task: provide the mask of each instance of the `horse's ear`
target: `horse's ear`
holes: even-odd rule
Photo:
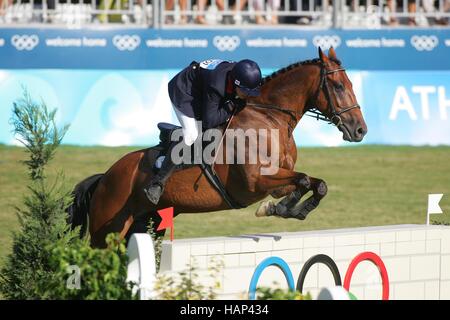
[[[333,47],[330,47],[328,54],[328,56],[331,60],[338,61],[336,54],[336,53]]]
[[[324,63],[327,63],[328,61],[328,56],[327,58],[326,54],[324,54],[320,46],[318,46],[318,51],[320,60]]]

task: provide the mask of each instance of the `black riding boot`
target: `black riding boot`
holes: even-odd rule
[[[156,205],[158,203],[161,196],[164,190],[165,185],[167,180],[170,176],[174,170],[177,165],[172,162],[171,155],[171,151],[173,147],[177,143],[174,143],[169,150],[166,155],[164,159],[161,167],[159,171],[151,180],[148,186],[144,190],[145,193],[150,202]]]

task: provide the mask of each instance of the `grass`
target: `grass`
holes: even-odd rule
[[[442,223],[450,223],[450,147],[411,147],[358,146],[338,148],[301,148],[295,170],[326,180],[330,191],[318,208],[303,221],[282,219],[274,217],[266,218],[256,218],[254,214],[257,204],[241,210],[233,210],[202,214],[181,215],[175,219],[175,238],[235,235],[250,233],[262,233],[367,226],[416,223],[421,224],[426,222],[427,198],[428,193],[445,193],[441,203],[444,214],[432,216],[432,220]],[[23,196],[27,191],[27,173],[24,165],[19,162],[27,157],[23,148],[0,145],[0,266],[9,251],[12,240],[11,233],[19,227],[14,207],[21,206]],[[58,172],[64,171],[66,186],[70,189],[79,181],[92,174],[106,171],[113,163],[126,153],[138,149],[129,147],[114,148],[62,146],[57,152],[57,156],[52,162],[48,172],[49,178],[54,178]]]

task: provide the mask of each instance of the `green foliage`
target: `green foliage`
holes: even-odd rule
[[[148,228],[148,234],[151,236],[154,246],[155,259],[156,271],[158,274],[160,266],[162,252],[162,248],[163,236],[158,237],[155,231],[154,230],[154,224],[153,220],[150,220]]]
[[[204,282],[206,277],[209,277],[210,285],[202,285],[199,280],[200,276],[194,264],[187,271],[183,271],[176,274],[173,273],[169,274],[158,274],[155,286],[156,295],[158,300],[212,300],[217,298],[217,291],[220,287],[220,282],[216,280],[218,276],[223,263],[213,262],[213,264],[208,270],[208,275],[204,274],[201,276]]]
[[[13,250],[1,271],[0,278],[0,290],[4,297],[12,299],[35,299],[46,298],[45,294],[40,291],[39,284],[48,282],[54,274],[49,264],[51,253],[49,248],[56,243],[62,246],[67,246],[77,238],[77,232],[70,229],[66,222],[65,208],[69,205],[71,199],[68,192],[63,189],[60,175],[53,184],[49,184],[44,177],[44,168],[53,155],[67,129],[60,130],[56,128],[54,118],[57,111],[49,112],[45,104],[39,105],[33,102],[25,90],[24,98],[14,104],[12,122],[15,132],[26,147],[30,157],[25,163],[29,169],[31,181],[28,187],[30,194],[23,196],[23,208],[15,207],[20,226],[20,231],[13,234]]]
[[[17,210],[21,230],[13,234],[13,249],[1,271],[0,278],[0,290],[5,297],[11,299],[36,299],[45,298],[38,286],[39,282],[45,283],[52,277],[53,271],[49,265],[51,254],[49,247],[57,243],[62,246],[67,246],[78,238],[77,231],[71,231],[65,220],[65,214],[64,207],[69,199],[66,194],[48,187],[44,183],[40,183],[30,188],[31,194],[24,197],[25,208]]]
[[[56,109],[49,111],[46,105],[43,101],[39,104],[35,103],[31,98],[26,89],[24,89],[24,96],[13,104],[13,115],[10,122],[14,127],[14,132],[18,137],[17,139],[26,147],[31,158],[24,163],[28,166],[31,179],[34,180],[43,179],[43,172],[46,165],[53,157],[57,147],[59,146],[69,126],[67,125],[60,129],[56,126],[55,121]]]
[[[11,122],[14,126],[15,132],[26,148],[30,158],[25,163],[29,170],[31,181],[28,187],[30,193],[24,196],[22,208],[15,207],[20,227],[18,232],[13,233],[13,247],[0,273],[0,291],[3,297],[9,299],[130,299],[134,298],[129,285],[126,285],[127,263],[126,249],[123,241],[119,241],[117,236],[111,235],[108,239],[108,248],[104,250],[92,249],[87,242],[79,239],[78,229],[72,230],[66,221],[67,217],[65,210],[72,200],[68,191],[64,191],[61,175],[57,176],[53,184],[49,184],[44,174],[45,167],[52,158],[68,127],[59,130],[55,124],[56,111],[49,112],[45,104],[37,104],[32,101],[29,95],[25,90],[24,98],[15,103]],[[76,274],[69,274],[67,269],[71,266],[79,271],[79,282]]]
[[[433,225],[440,225],[449,226],[450,224],[450,222],[446,221],[439,221],[431,220],[431,222],[429,222]]]
[[[304,295],[298,291],[294,291],[286,289],[274,288],[264,287],[260,287],[256,289],[257,296],[257,300],[313,300],[309,292]]]
[[[137,295],[133,295],[131,288],[132,283],[126,284],[128,258],[126,252],[125,241],[120,239],[118,234],[109,234],[106,240],[108,245],[106,249],[92,249],[86,241],[79,240],[69,246],[65,246],[60,243],[52,248],[52,255],[50,259],[50,266],[54,272],[50,282],[42,283],[41,292],[43,292],[46,298],[55,299],[137,299]]]

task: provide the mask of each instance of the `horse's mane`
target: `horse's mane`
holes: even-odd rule
[[[272,80],[281,74],[286,73],[286,72],[291,70],[300,66],[306,65],[317,64],[322,64],[322,61],[318,58],[314,58],[316,59],[312,59],[296,62],[292,64],[278,70],[267,76],[262,79],[262,86],[271,80]],[[337,59],[328,58],[332,61],[339,65],[341,65],[341,61]]]

